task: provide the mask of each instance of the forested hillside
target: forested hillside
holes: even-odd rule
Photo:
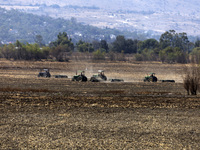
[[[142,35],[143,36],[138,37],[136,33],[130,32],[119,31],[114,29],[102,29],[95,27],[78,23],[75,18],[71,18],[71,20],[60,19],[54,19],[50,17],[46,16],[39,16],[31,14],[23,13],[16,10],[7,10],[0,8],[0,41],[6,44],[6,43],[11,42],[16,42],[16,40],[19,40],[25,42],[33,43],[35,40],[36,35],[40,35],[42,36],[45,43],[47,44],[51,41],[55,40],[55,39],[59,32],[67,32],[69,37],[72,38],[75,43],[80,40],[88,41],[99,40],[104,39],[108,41],[108,42],[113,40],[117,35],[123,35],[130,38],[137,39],[135,38],[143,39],[146,37]]]

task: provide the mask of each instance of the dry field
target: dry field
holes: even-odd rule
[[[182,83],[184,65],[176,64],[164,64],[152,62],[148,63],[124,62],[88,62],[74,61],[66,63],[50,62],[34,62],[12,61],[0,60],[0,149],[143,149],[181,149],[190,150],[199,149],[200,145],[200,96],[187,96]],[[86,76],[90,77],[94,73],[99,69],[104,70],[108,78],[123,78],[126,82],[118,83],[114,83],[106,82],[102,83],[80,82],[72,82],[70,78],[74,75],[76,70],[84,70],[86,69]],[[159,79],[173,79],[177,83],[145,83],[141,80],[149,72],[155,72]],[[40,68],[50,68],[52,75],[62,74],[69,76],[69,79],[41,78],[36,77]]]

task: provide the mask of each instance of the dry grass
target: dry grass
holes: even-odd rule
[[[199,149],[200,133],[200,117],[199,113],[200,103],[199,96],[188,96],[183,86],[181,74],[183,66],[176,64],[171,65],[155,63],[154,62],[148,63],[106,62],[101,62],[97,63],[91,62],[71,62],[67,63],[47,62],[20,62],[0,61],[0,68],[0,149],[142,149]],[[114,83],[89,83],[73,82],[69,79],[43,78],[37,78],[38,68],[50,68],[52,75],[57,74],[65,74],[69,76],[73,76],[76,69],[87,68],[87,76],[94,73],[99,69],[105,70],[106,75],[110,78],[122,78],[126,81],[132,81],[134,82]],[[147,72],[156,72],[158,79],[174,79],[178,83],[146,83],[140,82]]]
[[[183,77],[184,69],[185,65],[175,64],[162,64],[158,62],[139,62],[141,63],[135,62],[94,62],[79,61],[63,62],[43,62],[21,61],[11,61],[3,60],[1,61],[0,62],[0,67],[1,69],[0,76],[6,76],[11,75],[12,77],[27,78],[27,77],[32,78],[33,76],[37,76],[39,69],[48,68],[50,69],[52,74],[65,74],[71,77],[75,74],[76,70],[86,70],[86,75],[89,77],[96,73],[97,73],[98,70],[105,70],[105,72],[108,78],[121,78],[129,82],[138,82],[143,81],[144,76],[148,73],[154,72],[158,78],[158,79],[162,80],[169,79],[174,80],[179,83],[183,83]],[[19,74],[19,70],[21,71]]]
[[[12,88],[9,87],[5,88],[0,88],[0,92],[50,92],[48,93],[53,92],[46,89],[39,89],[41,88],[37,89],[28,89],[16,88]]]

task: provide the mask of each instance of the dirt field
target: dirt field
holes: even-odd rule
[[[142,149],[182,149],[189,150],[199,149],[200,145],[200,96],[187,96],[182,84],[182,76],[184,65],[174,64],[148,63],[106,62],[108,63],[78,62],[59,63],[55,62],[34,62],[10,61],[0,60],[0,149]],[[86,69],[86,76],[89,77],[99,69],[104,70],[108,78],[123,78],[126,82],[116,83],[107,82],[103,83],[79,82],[72,82],[70,78],[74,75],[76,70],[82,70]],[[150,72],[155,72],[159,80],[164,79],[173,79],[177,83],[143,83],[143,77]],[[69,76],[69,79],[43,78],[38,78],[37,75],[40,68],[49,68],[52,75],[60,74]]]

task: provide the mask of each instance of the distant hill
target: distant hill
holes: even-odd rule
[[[134,31],[142,31],[147,32],[152,31],[152,36],[155,34],[160,34],[168,30],[174,29],[178,32],[185,32],[189,35],[200,36],[199,29],[200,31],[200,5],[199,0],[180,0],[182,1],[174,0],[108,0],[71,0],[73,1],[59,0],[50,1],[44,0],[3,0],[0,4],[0,6],[9,9],[14,8],[24,10],[22,11],[40,15],[45,15],[50,16],[56,18],[60,18],[69,19],[72,17],[76,18],[78,22],[81,22],[101,28],[113,28],[121,30]]]
[[[142,38],[144,39],[146,35],[138,37],[137,33],[121,31],[107,28],[108,29],[102,29],[95,27],[87,25],[84,25],[75,21],[77,20],[74,18],[67,20],[59,18],[60,19],[55,19],[51,17],[45,16],[40,16],[26,13],[20,12],[16,10],[7,10],[0,8],[0,41],[4,43],[12,42],[16,42],[16,40],[20,40],[24,42],[28,42],[30,43],[34,42],[36,35],[41,35],[47,45],[50,41],[54,41],[59,33],[60,32],[67,32],[68,36],[72,38],[73,42],[77,42],[80,40],[88,41],[90,42],[94,40],[99,40],[104,39],[108,41],[108,42],[113,40],[117,35],[123,35],[130,38]]]
[[[71,1],[61,0],[56,0],[52,1],[46,0],[25,0],[27,1],[21,0],[2,0],[4,1],[0,3],[2,4],[23,5],[40,5],[44,4],[47,5],[51,5],[56,4],[60,6],[72,5],[83,6],[95,6],[106,9],[111,9],[111,11],[115,9],[119,10],[120,9],[124,10],[143,11],[165,12],[172,12],[187,13],[185,14],[192,13],[197,13],[200,11],[199,9],[200,3],[199,5],[199,0],[183,0],[179,1],[171,0],[125,0],[100,0],[102,1],[96,0],[75,0]]]

